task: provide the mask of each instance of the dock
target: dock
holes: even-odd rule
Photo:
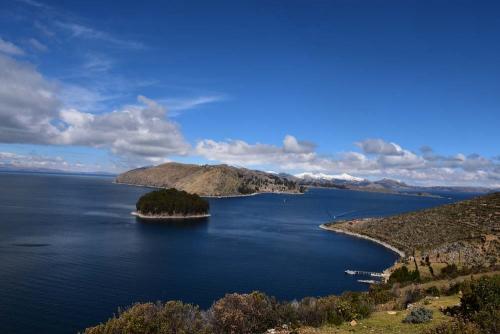
[[[353,270],[347,269],[349,270],[345,270],[345,273],[349,275],[362,275],[382,278],[386,276],[382,273],[376,272],[363,271],[357,270]]]

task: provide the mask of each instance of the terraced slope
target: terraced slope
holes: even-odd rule
[[[500,251],[500,191],[472,199],[438,207],[384,218],[372,218],[326,224],[330,228],[351,232],[371,237],[387,243],[401,250],[410,255],[417,251],[424,257],[429,256],[430,262],[443,262],[454,263],[459,262],[469,265],[495,265],[499,263]]]

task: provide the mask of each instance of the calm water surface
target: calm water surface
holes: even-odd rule
[[[228,292],[247,292],[259,289],[282,300],[339,293],[345,290],[362,290],[367,288],[342,272],[347,268],[380,271],[394,262],[397,255],[373,243],[322,230],[317,227],[335,216],[346,218],[388,215],[447,203],[452,200],[321,189],[312,189],[304,195],[262,195],[243,198],[211,199],[211,218],[164,224],[139,222],[130,214],[138,197],[149,190],[144,188],[112,184],[113,178],[99,177],[0,173],[0,333],[73,333],[107,319],[117,308],[134,302],[179,299],[206,307]]]

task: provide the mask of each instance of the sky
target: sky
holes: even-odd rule
[[[5,0],[0,3],[0,166],[42,167],[76,171],[106,171],[116,173],[137,167],[172,161],[191,163],[223,163],[250,168],[290,173],[349,174],[374,180],[387,177],[422,185],[461,185],[500,186],[500,3],[496,1],[375,1],[371,0],[291,1],[120,1],[65,1]]]

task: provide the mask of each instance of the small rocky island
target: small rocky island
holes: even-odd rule
[[[140,198],[136,204],[136,212],[131,213],[143,219],[175,219],[200,218],[209,216],[209,204],[207,200],[195,194],[191,194],[184,191],[180,191],[172,188],[170,189],[163,189],[150,192],[140,197]]]

